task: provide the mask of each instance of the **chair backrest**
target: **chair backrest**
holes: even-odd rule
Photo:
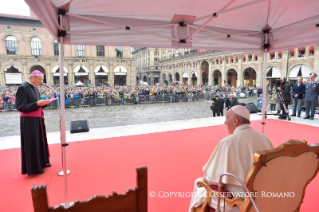
[[[134,189],[130,189],[124,194],[118,194],[115,192],[109,196],[95,196],[86,201],[80,202],[77,200],[74,204],[67,208],[62,205],[55,207],[49,207],[48,204],[46,189],[46,185],[42,186],[32,187],[31,191],[33,200],[34,212],[89,212],[147,212],[147,200],[148,196],[147,185],[147,167],[137,168],[137,187]]]
[[[306,141],[291,140],[275,149],[261,152],[257,152],[254,156],[254,164],[247,177],[245,183],[250,191],[255,197],[255,201],[260,211],[299,211],[305,194],[306,187],[317,174],[319,169],[319,144],[315,144],[307,145]],[[247,206],[245,212],[252,212],[256,211],[247,197],[245,201]]]

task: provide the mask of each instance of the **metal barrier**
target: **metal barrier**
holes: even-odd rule
[[[165,103],[187,102],[194,101],[201,101],[210,99],[211,94],[209,92],[203,93],[195,93],[190,93],[190,95],[187,93],[164,94],[156,95],[122,95],[124,96],[115,95],[111,96],[103,95],[103,98],[92,98],[88,97],[80,98],[69,98],[65,100],[65,104],[66,108],[98,106],[124,105],[137,104],[142,104]],[[58,107],[57,101],[52,101],[45,109],[57,109]]]

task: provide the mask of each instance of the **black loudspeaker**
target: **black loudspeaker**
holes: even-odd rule
[[[86,120],[79,120],[75,121],[71,121],[70,128],[70,133],[88,132],[89,130],[88,121]]]
[[[257,113],[258,112],[258,108],[257,107],[254,103],[250,102],[241,102],[243,103],[239,102],[240,105],[246,106],[250,113]]]

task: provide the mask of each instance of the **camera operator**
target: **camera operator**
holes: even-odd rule
[[[280,82],[279,87],[277,84],[277,90],[281,92],[287,111],[286,112],[283,106],[282,102],[280,102],[280,106],[282,111],[282,114],[277,118],[282,119],[286,119],[287,117],[287,113],[289,113],[288,109],[288,105],[291,100],[290,87],[289,82],[288,84],[285,77],[282,77],[280,80]]]
[[[220,116],[220,103],[221,101],[218,94],[215,96],[216,97],[212,99],[213,101],[211,108],[211,109],[213,112],[213,117],[215,117],[217,113],[217,116]]]

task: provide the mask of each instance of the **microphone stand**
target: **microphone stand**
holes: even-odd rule
[[[61,137],[61,114],[60,110],[61,112],[60,107],[61,107],[60,104],[60,98],[59,100],[58,95],[55,89],[48,85],[44,83],[40,84],[43,85],[48,88],[52,90],[56,95],[57,99],[57,103],[59,112],[59,116],[60,132],[60,139]],[[63,176],[64,175],[64,171],[62,170],[59,172],[58,173],[59,176]],[[70,172],[70,170],[67,170],[67,174],[71,173]],[[63,158],[62,156],[62,164],[64,163]]]

